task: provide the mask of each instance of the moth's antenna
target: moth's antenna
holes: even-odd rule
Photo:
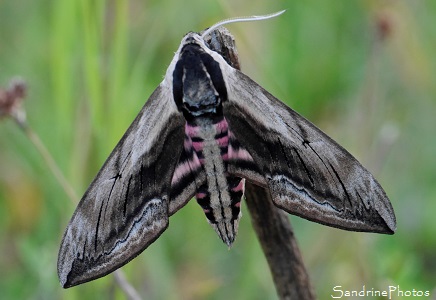
[[[226,19],[219,22],[215,24],[208,29],[203,33],[201,37],[203,38],[218,27],[227,24],[236,22],[240,22],[255,21],[269,19],[280,15],[286,11],[284,10],[278,12],[270,14],[258,16],[254,15],[255,16],[242,17],[238,17]]]

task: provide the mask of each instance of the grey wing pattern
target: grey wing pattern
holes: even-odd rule
[[[173,101],[171,90],[161,84],[154,92],[141,111],[115,148],[91,184],[78,205],[63,237],[58,258],[58,275],[62,286],[68,287],[101,277],[122,266],[135,257],[159,237],[168,226],[171,179],[183,147],[184,129],[185,120]],[[186,202],[190,199],[182,199]]]
[[[224,115],[228,120],[229,126],[241,145],[251,154],[253,161],[233,161],[229,163],[229,172],[246,178],[258,184],[269,188],[275,205],[290,213],[324,224],[348,230],[393,233],[396,228],[396,221],[392,206],[383,189],[371,174],[348,152],[314,125],[281,102],[244,74],[236,70],[227,71],[228,101],[224,103]]]

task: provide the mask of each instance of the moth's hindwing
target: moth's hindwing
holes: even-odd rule
[[[241,176],[268,188],[276,205],[288,212],[323,224],[355,231],[366,231],[392,234],[396,228],[396,222],[394,212],[390,202],[383,189],[371,174],[349,153],[314,125],[281,102],[244,74],[229,67],[224,72],[228,89],[228,101],[224,103],[224,114],[228,121],[230,128],[243,148],[247,149],[255,162],[234,160],[229,164],[229,172],[237,176]]]
[[[151,96],[137,117],[111,154],[82,198],[64,234],[58,258],[58,274],[62,286],[68,287],[101,277],[120,267],[135,257],[156,239],[168,226],[170,193],[172,177],[183,147],[184,129],[184,119],[175,106],[170,89],[162,83]],[[171,205],[180,209],[190,198],[179,198]],[[191,183],[187,181],[185,186],[179,187],[180,192],[190,194],[183,189]]]

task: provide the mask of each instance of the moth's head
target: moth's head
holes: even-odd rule
[[[201,47],[205,47],[204,39],[201,36],[201,35],[195,32],[188,32],[183,38],[181,44],[182,51],[185,46],[192,45],[196,45],[201,48]]]
[[[178,52],[178,61],[185,60],[185,62],[190,63],[186,60],[198,59],[196,58],[204,59],[204,57],[211,54],[210,50],[205,43],[204,39],[197,33],[191,32],[186,34],[182,40],[181,45]]]

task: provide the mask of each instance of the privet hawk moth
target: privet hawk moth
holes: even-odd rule
[[[235,239],[241,214],[240,206],[246,180],[268,189],[275,205],[289,213],[323,224],[349,230],[392,234],[396,228],[394,211],[383,189],[371,174],[348,152],[314,125],[277,99],[246,75],[231,66],[205,39],[225,23],[273,17],[282,12],[272,15],[223,21],[201,34],[191,32],[185,35],[161,83],[152,94],[93,180],[77,207],[63,237],[58,259],[58,273],[62,287],[69,287],[104,276],[130,261],[156,240],[168,226],[170,217],[195,196],[207,219],[224,243],[230,246]]]

